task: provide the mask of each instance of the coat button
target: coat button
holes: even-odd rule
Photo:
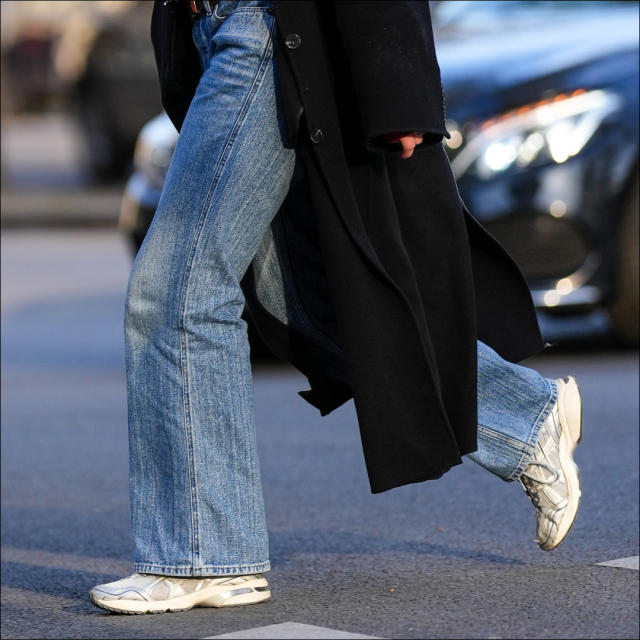
[[[316,144],[320,143],[323,138],[324,134],[322,130],[318,128],[318,129],[313,130],[311,134],[310,135],[311,141],[315,144]]]
[[[297,49],[301,44],[302,38],[297,34],[294,33],[286,35],[285,44],[289,49]]]

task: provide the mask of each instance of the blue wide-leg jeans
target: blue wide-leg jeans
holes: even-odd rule
[[[269,569],[268,542],[256,442],[252,383],[246,325],[241,316],[245,301],[239,284],[290,187],[295,164],[295,150],[282,146],[273,54],[274,18],[269,0],[220,2],[212,14],[199,17],[192,27],[204,71],[182,128],[154,220],[134,264],[129,281],[125,319],[125,339],[130,451],[130,489],[135,571],[176,576],[214,576],[262,572]],[[530,369],[504,361],[486,345],[478,343],[478,450],[469,457],[507,481],[520,476],[532,454],[539,429],[556,399],[555,384]]]

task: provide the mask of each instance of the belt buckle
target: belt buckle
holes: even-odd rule
[[[189,5],[191,12],[193,16],[204,14],[210,15],[214,10],[212,10],[211,5],[212,3],[208,0],[189,0]],[[217,7],[218,3],[219,2],[214,3]]]

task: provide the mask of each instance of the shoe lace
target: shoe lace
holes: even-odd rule
[[[521,484],[525,492],[536,508],[540,508],[540,494],[544,485],[549,485],[558,481],[560,477],[558,471],[545,462],[536,461],[532,461],[527,468],[535,465],[544,469],[550,473],[551,477],[547,479],[534,477],[525,471],[523,471],[520,477]]]

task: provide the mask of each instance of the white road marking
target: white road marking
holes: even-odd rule
[[[631,556],[633,557],[621,558],[612,560],[599,563],[596,563],[597,565],[602,566],[614,567],[630,569],[635,570],[640,570],[640,556]]]
[[[235,632],[209,637],[202,640],[221,639],[278,639],[323,639],[373,639],[377,637],[352,633],[321,627],[305,624],[293,622],[284,622],[286,623],[276,624]]]

